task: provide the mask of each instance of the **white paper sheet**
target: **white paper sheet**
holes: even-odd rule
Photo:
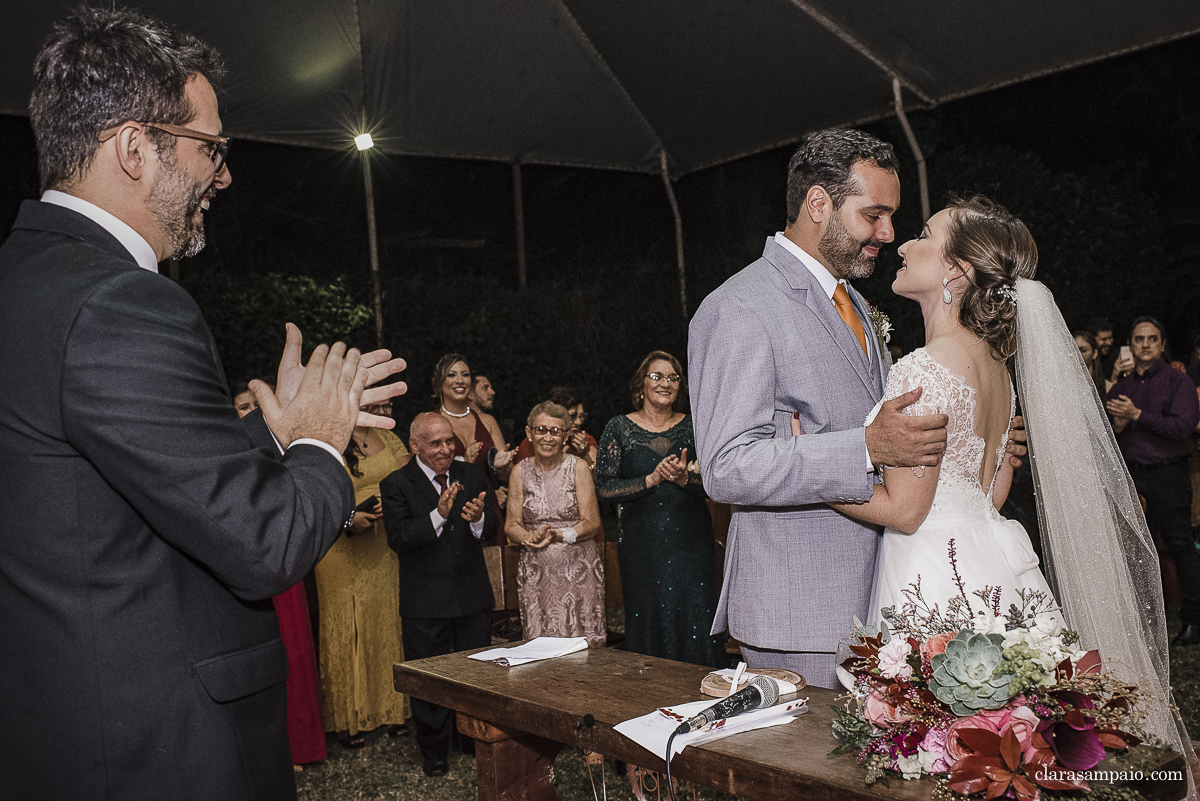
[[[496,648],[470,655],[468,658],[511,667],[561,656],[579,651],[587,648],[587,640],[583,637],[566,638],[550,637],[539,637],[519,646]]]
[[[807,698],[800,698],[763,709],[756,710],[724,720],[719,720],[699,730],[677,736],[672,744],[672,757],[682,751],[686,746],[716,740],[739,732],[787,724],[798,715],[808,711]],[[681,723],[715,703],[711,700],[703,700],[659,709],[646,715],[617,724],[614,729],[661,758],[665,754],[667,742],[671,734]]]

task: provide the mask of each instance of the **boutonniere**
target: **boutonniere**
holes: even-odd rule
[[[886,348],[890,341],[890,335],[892,328],[890,320],[888,316],[868,302],[867,304],[869,317],[874,329],[875,333],[881,344],[881,350]]]

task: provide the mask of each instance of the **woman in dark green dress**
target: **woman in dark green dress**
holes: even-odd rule
[[[718,598],[712,525],[698,469],[687,469],[696,448],[690,417],[674,408],[687,391],[679,363],[672,355],[656,350],[644,359],[630,384],[635,412],[610,419],[600,441],[594,477],[599,498],[620,503],[620,538],[619,557],[625,607],[625,646],[628,651],[716,667],[728,666],[721,638],[709,635]]]

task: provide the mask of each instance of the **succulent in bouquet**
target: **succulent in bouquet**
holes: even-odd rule
[[[1123,751],[1139,743],[1144,696],[1105,670],[1098,652],[1079,648],[1077,635],[1066,629],[1052,600],[1042,592],[1022,590],[1006,611],[1000,608],[1001,589],[988,587],[968,595],[954,570],[959,593],[942,606],[925,601],[918,580],[904,590],[905,603],[883,610],[879,629],[865,626],[857,619],[838,673],[849,690],[844,706],[835,706],[834,733],[841,743],[831,754],[856,752],[869,783],[898,775],[908,780],[933,775],[953,793],[1032,800],[1065,792],[1090,790],[1080,773],[1096,766],[1110,750]],[[951,541],[951,565],[956,556]]]

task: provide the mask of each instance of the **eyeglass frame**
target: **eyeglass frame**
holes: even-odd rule
[[[157,129],[177,137],[186,138],[208,142],[216,145],[210,157],[214,166],[214,173],[218,175],[225,166],[231,142],[230,137],[209,134],[185,127],[169,124],[131,120],[143,126]],[[114,137],[123,124],[102,130],[98,136],[99,141],[103,143]]]
[[[674,373],[667,375],[657,372],[650,373],[646,373],[644,377],[656,383],[659,383],[665,380],[668,383],[677,385],[681,383],[683,378],[679,373]]]
[[[565,436],[567,429],[556,427],[537,426],[530,428],[531,433],[536,436],[544,436],[549,435],[555,439],[559,439]]]

